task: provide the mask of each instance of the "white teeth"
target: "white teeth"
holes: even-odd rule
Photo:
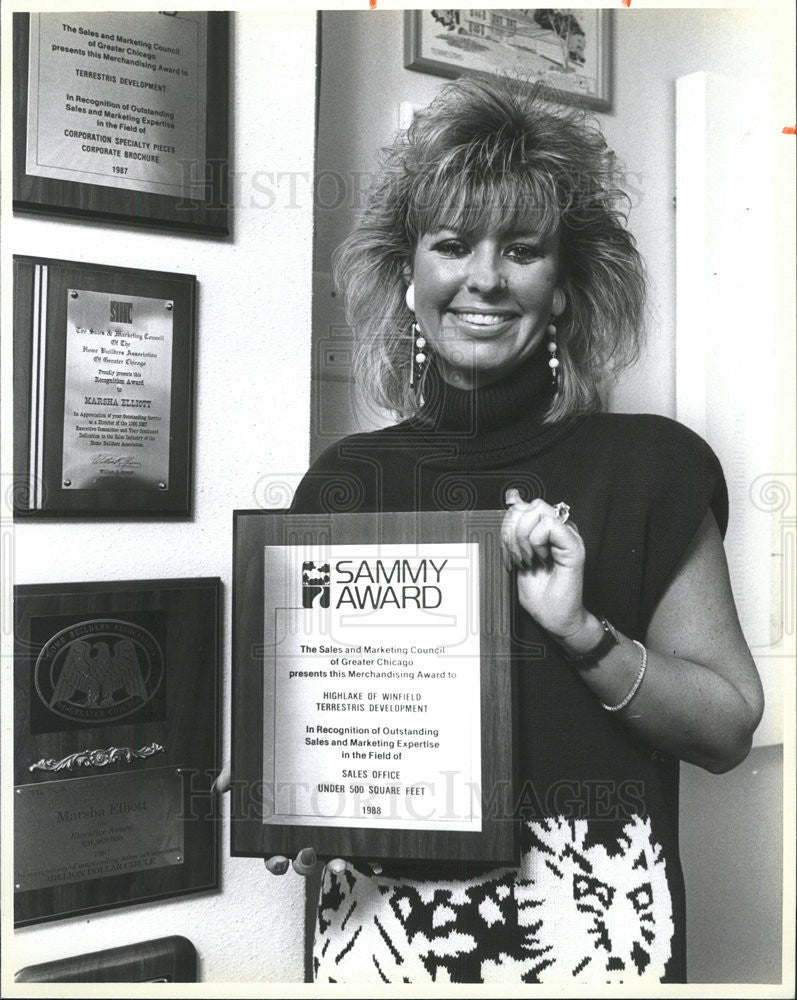
[[[491,326],[500,324],[507,319],[507,315],[495,314],[486,314],[475,312],[473,313],[459,313],[458,315],[463,321],[477,325]]]

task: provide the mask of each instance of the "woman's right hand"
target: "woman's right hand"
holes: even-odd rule
[[[579,633],[591,619],[583,604],[583,583],[585,556],[585,546],[574,523],[568,520],[569,507],[563,520],[556,509],[538,498],[529,503],[522,501],[516,489],[510,489],[505,496],[508,507],[501,529],[501,541],[506,567],[516,569],[517,591],[521,606],[547,631],[559,641]]]

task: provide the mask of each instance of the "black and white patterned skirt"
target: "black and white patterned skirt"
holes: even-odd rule
[[[588,821],[557,818],[525,823],[520,868],[500,868],[467,880],[424,881],[363,874],[350,867],[339,876],[327,869],[322,883],[313,953],[315,982],[609,983],[660,982],[670,959],[674,932],[672,903],[664,854],[651,835],[650,820],[635,816],[606,845],[590,835]]]

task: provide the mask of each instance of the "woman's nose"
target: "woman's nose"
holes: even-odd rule
[[[506,283],[500,255],[493,249],[488,247],[477,247],[469,258],[469,265],[466,279],[469,290],[483,294],[490,294],[502,289]]]

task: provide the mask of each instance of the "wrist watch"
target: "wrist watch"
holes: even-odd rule
[[[594,666],[615,646],[619,644],[618,631],[602,616],[599,620],[603,630],[603,635],[593,648],[582,654],[571,654],[564,650],[565,658],[579,668],[589,668]]]

